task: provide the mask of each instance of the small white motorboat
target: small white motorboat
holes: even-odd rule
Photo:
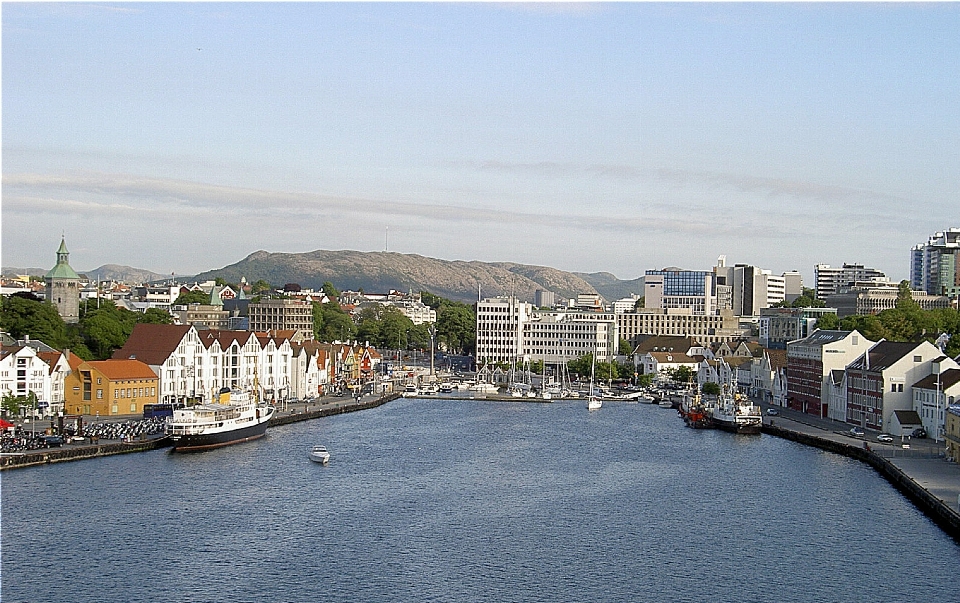
[[[315,462],[326,464],[330,458],[330,454],[327,450],[325,446],[321,445],[314,445],[309,454],[310,459]]]

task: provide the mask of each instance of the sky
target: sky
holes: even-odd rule
[[[51,268],[63,235],[75,270],[117,264],[186,276],[235,263],[255,251],[298,253],[321,249],[401,252],[451,260],[506,261],[634,278],[668,265],[708,271],[719,257],[779,272],[799,270],[811,287],[814,264],[862,263],[897,280],[908,277],[909,249],[940,230],[960,225],[960,4],[954,3],[291,3],[2,3],[2,266]]]

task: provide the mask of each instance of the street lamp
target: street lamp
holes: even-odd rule
[[[432,378],[434,375],[434,358],[435,354],[434,349],[434,345],[436,330],[435,326],[431,325],[428,329],[430,335],[431,343],[430,370],[430,374]]]

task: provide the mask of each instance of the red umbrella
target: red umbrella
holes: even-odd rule
[[[1,419],[0,420],[0,429],[7,429],[15,426],[14,424],[8,421]]]

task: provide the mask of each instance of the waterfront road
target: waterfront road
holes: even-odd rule
[[[929,438],[896,437],[893,443],[881,443],[876,439],[880,432],[867,430],[863,436],[851,435],[849,424],[813,416],[789,409],[777,407],[778,416],[767,415],[768,405],[764,405],[764,423],[811,436],[848,445],[863,446],[891,463],[946,506],[955,511],[960,511],[960,465],[946,460],[944,441],[937,442]]]

